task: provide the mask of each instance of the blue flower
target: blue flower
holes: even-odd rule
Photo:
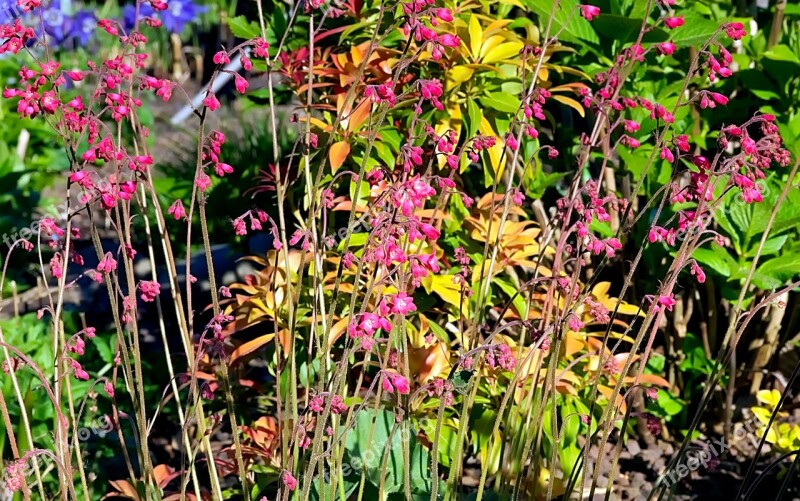
[[[167,9],[160,12],[160,18],[165,28],[172,33],[180,33],[186,24],[196,20],[198,16],[206,11],[207,7],[193,3],[191,0],[169,0]]]
[[[15,0],[2,0],[0,3],[0,24],[9,24],[19,17],[21,13],[21,9],[20,8]]]
[[[123,16],[123,27],[126,32],[130,32],[134,28],[136,20],[136,5],[124,5],[122,14]],[[139,18],[140,20],[145,17],[157,17],[152,6],[148,3],[141,3],[139,9]]]
[[[44,29],[46,34],[51,36],[53,40],[56,44],[61,44],[66,39],[67,31],[68,17],[64,14],[60,8],[55,8],[51,7],[42,12],[42,17],[44,21]]]
[[[81,46],[86,46],[93,37],[97,28],[97,19],[92,10],[81,10],[76,13],[69,23],[69,35],[75,38]]]

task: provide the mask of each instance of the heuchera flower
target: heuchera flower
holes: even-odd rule
[[[580,15],[588,21],[592,21],[594,17],[600,16],[600,8],[595,6],[589,5],[580,5]]]
[[[283,483],[289,491],[294,491],[297,486],[297,481],[293,475],[287,470],[284,470],[282,474],[282,479]]]
[[[726,33],[728,37],[734,40],[739,40],[747,34],[742,23],[738,22],[734,22],[728,24],[725,29]]]
[[[392,395],[396,390],[398,394],[410,394],[410,385],[408,379],[398,373],[383,371],[383,375],[382,386],[383,390]]]
[[[220,102],[213,93],[209,92],[203,101],[203,104],[212,112],[217,110],[220,106]]]
[[[139,285],[140,295],[141,293],[141,299],[146,302],[150,302],[154,301],[156,297],[160,294],[160,283],[153,281],[142,281]]]
[[[173,203],[168,210],[168,214],[172,215],[176,221],[184,218],[186,218],[187,214],[185,210],[184,206],[181,200],[177,198]]]
[[[675,17],[667,17],[664,21],[666,26],[670,29],[674,29],[684,25],[684,19],[682,15]]]
[[[676,49],[676,45],[670,41],[656,45],[657,52],[662,55],[670,56],[674,53]]]
[[[674,306],[676,302],[674,298],[674,294],[667,295],[669,296],[662,295],[658,297],[657,302],[658,306],[666,308],[667,311],[672,311]]]

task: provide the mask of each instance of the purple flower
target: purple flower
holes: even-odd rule
[[[94,13],[89,10],[81,10],[75,14],[69,23],[69,35],[75,38],[78,43],[82,46],[86,46],[94,35],[97,28],[97,19]]]
[[[180,33],[186,24],[196,20],[198,16],[206,11],[207,7],[193,3],[191,0],[169,0],[167,9],[160,12],[160,18],[165,28],[172,33]]]

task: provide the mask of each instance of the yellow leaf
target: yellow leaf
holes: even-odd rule
[[[429,294],[432,292],[440,296],[444,301],[457,307],[461,305],[461,293],[460,286],[452,282],[453,277],[448,275],[429,275],[422,280],[422,284]]]
[[[344,162],[350,152],[350,146],[348,142],[344,141],[339,141],[331,146],[329,153],[329,157],[331,165],[332,170],[335,172]]]
[[[780,400],[781,396],[780,392],[774,389],[770,390],[762,390],[757,393],[756,397],[760,402],[765,404],[771,408],[775,408]]]
[[[448,73],[448,79],[457,84],[462,83],[471,79],[474,73],[474,70],[463,65],[459,65],[452,68]]]
[[[552,98],[559,102],[568,106],[574,109],[578,112],[581,117],[585,117],[585,112],[583,106],[575,100],[571,98],[564,96],[555,94],[557,95],[552,95]]]
[[[492,169],[497,179],[501,177],[504,168],[501,164],[501,161],[504,144],[502,140],[497,136],[488,120],[484,117],[482,117],[480,126],[478,127],[481,134],[486,136],[495,137],[496,141],[493,147],[488,149],[488,152]]]
[[[450,129],[454,130],[457,137],[460,133],[463,121],[463,116],[458,102],[454,101],[450,101],[447,106],[447,118],[438,124],[435,128],[437,134],[442,135],[446,133]],[[444,155],[440,155],[442,161],[446,161]]]
[[[470,39],[470,49],[473,59],[477,60],[480,53],[480,48],[483,41],[483,31],[478,19],[474,14],[470,17],[468,30]]]
[[[492,49],[483,57],[482,62],[487,64],[501,61],[517,56],[524,45],[520,42],[506,42],[508,43],[503,43]]]
[[[759,407],[754,407],[750,409],[761,423],[766,424],[770,421],[771,414],[772,414],[770,410],[765,408]]]
[[[505,37],[498,35],[491,35],[487,32],[484,32],[484,40],[481,46],[479,58],[482,59],[491,51],[504,42],[506,39]]]

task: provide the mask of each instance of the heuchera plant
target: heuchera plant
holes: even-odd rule
[[[139,116],[146,101],[189,98],[177,83],[146,74],[148,30],[160,28],[180,2],[139,2],[139,14],[156,13],[127,26],[115,19],[99,19],[99,34],[116,44],[112,55],[78,70],[62,68],[34,29],[17,19],[0,27],[0,52],[20,59],[19,79],[2,92],[16,103],[20,120],[44,120],[59,136],[71,168],[62,183],[68,218],[42,220],[36,240],[17,239],[9,252],[30,251],[44,280],[58,285],[39,317],[49,323],[55,352],[54,377],[48,379],[30,358],[0,337],[8,378],[20,370],[34,370],[56,414],[53,451],[41,449],[2,413],[15,460],[6,469],[5,488],[28,497],[79,499],[92,491],[80,453],[81,408],[71,400],[70,378],[102,387],[112,403],[115,429],[122,437],[121,414],[132,415],[140,451],[136,463],[127,458],[129,482],[114,484],[119,492],[142,499],[224,499],[231,491],[245,499],[384,499],[391,494],[432,499],[460,497],[468,445],[482,465],[475,498],[482,499],[490,485],[502,496],[549,499],[613,486],[621,444],[607,457],[589,458],[591,445],[604,452],[614,430],[626,433],[631,417],[648,433],[658,433],[661,423],[637,404],[641,398],[654,399],[665,380],[646,368],[659,327],[675,306],[680,280],[705,281],[705,270],[691,255],[704,244],[725,244],[710,225],[722,192],[736,192],[745,203],[759,203],[766,170],[791,164],[772,115],[760,113],[719,130],[717,151],[693,152],[686,131],[674,130],[675,116],[683,107],[724,107],[730,98],[706,87],[733,74],[727,44],[746,35],[740,23],[727,23],[697,49],[676,103],[657,103],[626,91],[632,68],[676,51],[669,41],[646,45],[642,39],[655,25],[677,30],[685,22],[672,1],[662,0],[652,19],[645,18],[637,36],[592,83],[552,89],[543,72],[566,22],[555,23],[557,2],[537,41],[483,27],[474,13],[430,0],[371,5],[376,17],[367,23],[368,43],[349,47],[352,58],[332,95],[316,95],[329,85],[315,71],[342,52],[315,49],[329,19],[362,10],[355,4],[315,2],[297,4],[290,23],[305,21],[308,47],[288,55],[283,40],[271,48],[263,21],[260,36],[215,53],[216,70],[195,113],[197,152],[191,197],[162,206],[153,181],[161,173]],[[294,121],[301,134],[289,160],[298,172],[302,198],[296,201],[280,169],[288,169],[274,144],[276,219],[260,206],[241,214],[207,214],[206,201],[211,183],[223,183],[236,168],[220,156],[227,135],[206,125],[208,117],[223,106],[211,87],[234,57],[249,71],[258,63],[266,72],[271,103],[275,75],[282,75],[301,101]],[[558,102],[591,113],[595,121],[573,153],[576,173],[555,205],[532,222],[525,172],[562,155],[545,134],[546,110]],[[101,326],[64,332],[65,292],[86,277],[104,286],[112,306],[116,360],[109,376],[96,377],[82,368],[81,357]],[[207,223],[211,218],[231,218],[231,236],[263,231],[272,235],[274,249],[259,260],[264,269],[244,284],[223,286],[215,275]],[[145,303],[157,303],[160,329],[165,332],[163,309],[174,311],[184,357],[173,357],[164,337],[170,384],[161,403],[145,399],[140,324]],[[449,81],[448,68],[490,72],[478,60],[461,64],[467,55],[500,63],[518,85],[506,119],[459,96],[470,80]],[[658,288],[631,303],[610,296],[594,272],[627,254],[619,298],[627,297],[643,252],[651,245],[667,245],[675,251]],[[235,394],[246,387],[242,362],[263,354],[272,373],[268,415],[245,426]],[[180,423],[181,464],[154,465],[148,430],[163,404],[175,406]],[[627,198],[609,186],[615,151],[638,148],[644,141],[654,145],[647,167]],[[187,254],[182,289],[170,229],[187,227],[186,249],[201,240],[208,277],[195,277]],[[743,312],[744,285],[718,363],[724,367],[746,324],[774,295]],[[648,169],[659,161],[672,165],[671,182],[648,201],[638,196]],[[475,194],[463,172],[489,157],[491,193]],[[135,273],[136,258],[167,267],[168,284]],[[566,18],[589,23],[604,15],[596,6],[576,4]],[[655,214],[644,242],[629,238],[631,227],[652,208]],[[47,457],[56,465],[57,489],[47,493],[39,463]],[[77,240],[91,240],[99,265],[90,268],[76,251]],[[455,126],[441,114],[466,104],[468,126]],[[145,220],[147,256],[138,251],[133,218]],[[261,322],[270,332],[244,340],[239,329]],[[208,279],[211,298],[198,298],[191,286],[199,278]],[[607,486],[599,486],[599,461],[613,462]],[[101,241],[99,229],[106,221],[115,238],[112,248]],[[39,13],[41,0],[19,0],[23,12]],[[583,178],[584,168],[599,151],[592,178]],[[211,443],[219,430],[228,431],[230,444]],[[710,399],[720,371],[711,376],[703,398]],[[237,73],[234,88],[245,94],[249,82]],[[212,304],[208,316],[197,311],[206,299]],[[787,183],[772,214],[787,196]],[[366,221],[367,232],[350,231]],[[581,102],[557,94],[574,93]]]

